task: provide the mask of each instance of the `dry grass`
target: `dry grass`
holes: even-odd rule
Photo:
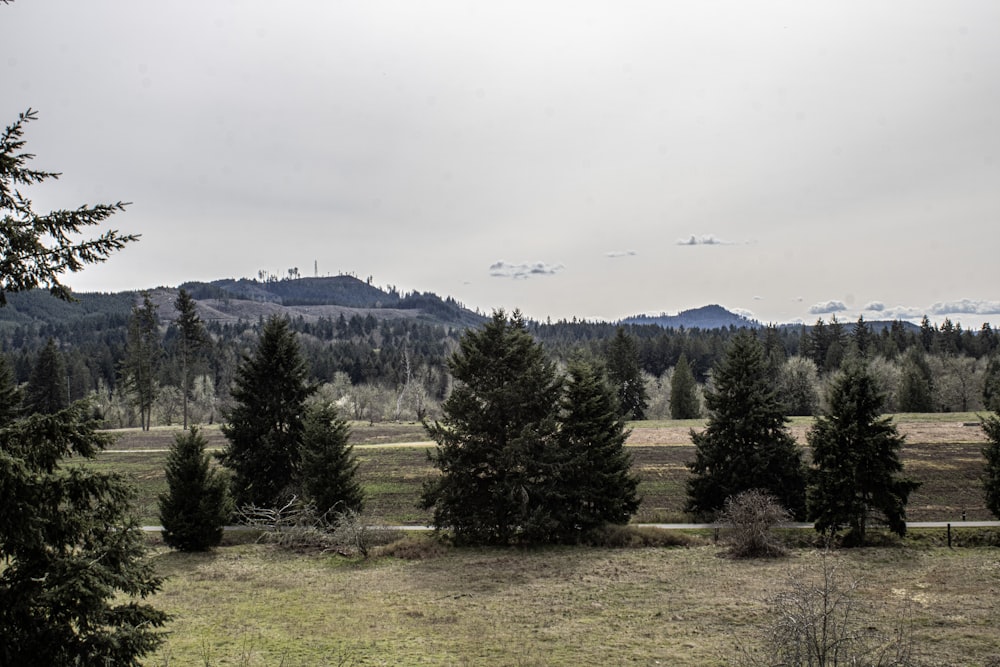
[[[327,556],[293,555],[260,545],[229,546],[211,554],[187,555],[157,550],[157,567],[169,578],[165,588],[152,602],[176,615],[169,641],[147,664],[341,665],[723,665],[735,657],[737,644],[750,644],[769,620],[766,600],[804,572],[820,567],[820,554],[813,550],[797,550],[791,559],[736,562],[718,557],[716,547],[619,549],[567,548],[527,551],[508,549],[455,549],[417,546],[424,538],[408,537],[410,559],[384,557],[368,563]],[[1000,615],[993,602],[1000,591],[1000,553],[991,549],[859,549],[836,554],[845,572],[861,579],[861,593],[874,600],[909,605],[914,639],[926,665],[977,665],[1000,652],[994,631]]]

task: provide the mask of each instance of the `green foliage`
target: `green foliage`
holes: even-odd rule
[[[425,508],[433,508],[435,527],[449,528],[459,543],[506,544],[521,538],[523,532],[546,522],[545,501],[549,479],[547,465],[553,458],[557,428],[556,415],[561,384],[552,364],[527,332],[519,311],[515,311],[509,321],[500,309],[480,331],[467,331],[449,363],[456,386],[442,407],[443,419],[426,425],[429,436],[438,443],[430,458],[443,475],[425,484],[421,500]]]
[[[631,457],[624,447],[629,433],[619,412],[616,397],[604,377],[590,363],[575,359],[568,367],[561,404],[558,457],[558,464],[551,474],[550,512],[553,528],[543,541],[574,542],[594,530],[607,524],[625,524],[638,508],[639,502],[636,493],[638,478],[630,473]]]
[[[685,354],[682,353],[671,377],[670,398],[670,414],[672,419],[692,419],[700,417],[701,413],[696,382]]]
[[[0,355],[0,425],[9,423],[18,415],[22,400],[21,393],[17,387],[13,372],[5,356]]]
[[[984,377],[982,394],[984,407],[988,410],[1000,413],[1000,354],[994,354],[989,359]]]
[[[151,299],[149,292],[143,292],[141,305],[134,305],[128,324],[127,343],[127,351],[122,370],[123,382],[139,408],[142,430],[150,430],[152,409],[156,396],[156,377],[161,355],[157,310]]]
[[[812,360],[802,356],[794,356],[789,358],[782,364],[777,377],[777,395],[784,414],[791,416],[806,416],[815,414],[819,401],[818,388],[819,382],[817,368]]]
[[[188,431],[178,434],[168,456],[166,467],[166,479],[169,490],[159,497],[160,521],[163,527],[163,538],[166,544],[181,551],[204,551],[220,544],[223,534],[223,528],[230,517],[233,509],[228,487],[228,481],[219,471],[212,469],[210,457],[205,451],[207,441],[204,436],[195,426]]]
[[[24,410],[26,414],[53,414],[68,407],[69,403],[66,366],[62,356],[53,339],[49,338],[47,343],[40,353],[24,392]]]
[[[210,342],[207,333],[201,320],[197,313],[195,302],[189,293],[182,288],[178,291],[178,296],[174,304],[177,311],[177,317],[174,324],[177,330],[177,336],[175,344],[180,373],[181,390],[183,399],[183,426],[186,430],[188,424],[188,400],[191,393],[191,388],[197,357]]]
[[[304,428],[305,402],[315,389],[307,380],[307,370],[297,341],[286,320],[275,316],[267,319],[254,353],[244,358],[237,369],[232,395],[235,402],[222,429],[229,443],[220,455],[221,463],[232,471],[232,491],[237,506],[250,505],[272,507],[283,506],[293,494]]]
[[[166,615],[138,601],[158,591],[161,582],[145,557],[144,538],[131,513],[133,489],[123,477],[64,462],[70,455],[92,458],[109,443],[109,436],[96,431],[87,403],[77,403],[54,415],[36,415],[4,424],[0,431],[0,533],[0,665],[139,665],[139,659],[163,641],[157,629],[167,621]]]
[[[865,542],[869,517],[876,512],[883,517],[890,530],[899,535],[906,533],[905,510],[909,494],[920,485],[900,476],[903,468],[899,455],[904,440],[889,418],[881,418],[883,401],[875,380],[862,363],[853,361],[835,380],[830,390],[828,410],[818,418],[808,434],[813,462],[808,492],[809,519],[815,521],[816,531],[833,535],[847,528],[846,544],[861,544]]]
[[[618,327],[615,336],[608,344],[606,364],[609,379],[616,388],[621,411],[626,418],[639,420],[644,419],[648,401],[639,363],[639,359],[635,341],[625,331],[623,327]]]
[[[724,359],[713,371],[712,385],[705,395],[709,416],[706,428],[701,432],[692,431],[691,436],[696,449],[696,458],[687,465],[693,474],[688,483],[688,511],[702,516],[713,515],[723,508],[726,499],[746,490],[759,489],[769,492],[795,517],[803,516],[805,483],[801,452],[787,427],[781,406],[769,381],[763,347],[752,332],[742,331],[735,336]]]
[[[897,397],[898,409],[903,412],[934,412],[933,389],[933,377],[929,366],[923,353],[919,347],[912,347],[905,353],[899,391]]]
[[[348,511],[361,512],[364,504],[364,494],[356,475],[358,462],[348,441],[350,432],[347,422],[339,416],[335,408],[328,404],[310,406],[305,417],[300,456],[300,481],[303,498],[314,505],[320,515],[341,514]]]
[[[44,287],[57,297],[68,300],[71,292],[60,281],[60,276],[67,272],[77,272],[89,264],[103,262],[111,254],[139,237],[132,235],[121,235],[115,230],[110,230],[93,239],[79,240],[78,235],[87,227],[97,225],[126,206],[120,202],[109,205],[83,206],[73,210],[59,210],[40,215],[32,209],[32,202],[19,191],[19,186],[29,186],[57,178],[60,174],[28,168],[27,162],[33,158],[32,154],[22,152],[24,125],[37,118],[37,113],[29,108],[0,134],[0,258],[0,307],[6,303],[6,294]]]
[[[983,478],[983,483],[985,502],[987,507],[996,517],[1000,518],[1000,416],[994,414],[981,418],[981,426],[989,441],[982,449],[986,462]]]

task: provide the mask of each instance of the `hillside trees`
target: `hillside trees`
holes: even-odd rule
[[[158,367],[161,355],[157,310],[148,292],[143,292],[141,305],[134,305],[128,325],[126,357],[122,369],[122,380],[139,410],[141,427],[148,431],[151,425],[152,408],[156,397]]]
[[[254,353],[245,357],[237,368],[232,394],[235,404],[226,416],[222,430],[229,443],[220,455],[221,463],[232,471],[232,491],[237,506],[279,507],[285,504],[294,493],[304,426],[305,402],[315,389],[308,381],[308,371],[300,353],[297,342],[285,319],[274,316],[266,320]]]
[[[899,455],[904,440],[889,418],[881,417],[883,402],[874,379],[862,363],[852,361],[834,382],[829,393],[829,408],[819,417],[808,433],[813,462],[808,489],[808,514],[818,531],[832,535],[846,529],[845,543],[864,544],[870,517],[874,514],[881,516],[891,531],[901,535],[906,533],[905,510],[909,494],[920,485],[900,475],[903,468]]]
[[[899,389],[897,395],[897,408],[903,412],[934,412],[934,383],[931,371],[924,354],[918,346],[908,348],[903,360]]]
[[[205,451],[208,442],[196,426],[175,436],[175,441],[168,455],[165,472],[168,490],[159,496],[159,513],[165,544],[181,551],[205,551],[221,543],[224,527],[232,512],[232,502],[229,494],[228,481],[220,472],[212,468],[210,457]]]
[[[733,338],[725,358],[713,370],[712,385],[704,394],[709,413],[707,426],[702,432],[690,431],[696,449],[694,461],[687,464],[693,475],[689,480],[687,510],[698,515],[713,515],[722,509],[727,498],[753,488],[771,493],[794,517],[803,517],[805,506],[805,479],[801,453],[786,425],[786,419],[770,382],[762,346],[752,331],[742,331]]]

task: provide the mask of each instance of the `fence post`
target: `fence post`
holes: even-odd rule
[[[951,525],[949,522],[947,525],[947,537],[948,549],[952,548],[952,540]]]

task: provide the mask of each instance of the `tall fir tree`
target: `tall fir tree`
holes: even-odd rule
[[[226,417],[222,430],[228,442],[220,457],[222,464],[232,471],[232,493],[237,506],[277,507],[286,503],[295,492],[304,427],[305,401],[316,389],[308,380],[308,372],[296,338],[285,319],[273,315],[265,322],[255,351],[244,359],[237,368],[232,394],[235,404]]]
[[[450,529],[459,543],[506,544],[520,539],[527,524],[544,520],[538,514],[548,492],[548,463],[554,460],[550,449],[556,446],[558,400],[562,384],[540,345],[532,339],[519,312],[515,311],[508,321],[505,311],[497,310],[481,330],[465,332],[449,364],[456,386],[442,406],[442,420],[424,426],[437,445],[430,458],[442,474],[424,485],[421,504],[432,511],[437,529]]]
[[[901,412],[929,413],[934,411],[934,386],[932,373],[922,350],[915,346],[908,349],[904,356],[897,399],[898,407]]]
[[[40,352],[24,391],[24,410],[26,414],[53,414],[70,406],[68,381],[65,361],[54,340],[51,336]]]
[[[319,512],[331,518],[347,511],[362,512],[364,504],[364,492],[357,478],[358,461],[349,442],[350,430],[346,421],[340,417],[334,407],[320,404],[308,407],[305,417],[301,453],[300,474],[302,495],[305,500],[314,504]]]
[[[65,463],[70,458],[92,459],[111,442],[111,436],[97,431],[90,406],[81,401],[53,415],[37,414],[10,422],[0,429],[0,526],[0,653],[1,665],[139,665],[138,658],[154,649],[164,639],[157,629],[166,622],[168,616],[141,601],[159,590],[161,581],[145,556],[145,540],[133,514],[134,489],[122,474],[102,472],[91,466]]]
[[[204,551],[221,544],[224,527],[231,516],[233,508],[228,487],[228,481],[220,471],[213,469],[210,457],[205,450],[208,442],[196,426],[175,436],[175,441],[168,455],[165,473],[168,490],[159,496],[159,513],[165,544],[181,551]]]
[[[5,355],[0,354],[0,428],[14,419],[20,412],[22,401],[22,395],[17,385],[13,370]]]
[[[195,301],[187,290],[181,288],[174,304],[177,311],[175,325],[177,329],[176,348],[180,369],[181,390],[183,398],[183,428],[188,429],[188,406],[195,366],[199,354],[209,344],[209,339],[203,323],[197,313]]]
[[[669,404],[671,419],[694,419],[700,417],[701,413],[696,381],[690,367],[686,354],[682,352],[671,376]]]
[[[995,517],[1000,518],[1000,415],[995,413],[981,418],[981,426],[987,438],[987,442],[983,447],[982,452],[986,461],[982,481],[986,506]]]
[[[803,517],[805,506],[805,476],[801,452],[790,432],[779,401],[768,377],[762,346],[752,331],[743,330],[733,337],[726,355],[713,371],[711,386],[704,394],[709,416],[706,429],[690,433],[696,449],[694,461],[687,464],[692,473],[687,490],[687,510],[699,516],[713,516],[723,508],[726,500],[745,490],[758,489],[771,493],[794,517]]]
[[[0,508],[0,638],[0,665],[136,665],[164,639],[160,631],[168,616],[142,601],[157,591],[162,583],[145,556],[145,540],[132,514],[133,488],[125,478],[81,465],[66,465],[70,457],[93,458],[110,443],[110,436],[97,431],[89,404],[77,403],[53,415],[34,415],[18,420],[10,409],[11,395],[0,376]],[[79,233],[124,208],[123,204],[90,206],[38,215],[17,188],[56,178],[57,174],[26,167],[33,155],[23,152],[23,126],[37,116],[29,109],[0,135],[0,307],[6,303],[6,294],[46,287],[56,297],[71,301],[70,290],[60,282],[62,275],[101,261],[137,237],[110,230],[93,239],[79,239]]]
[[[161,352],[157,310],[149,292],[143,292],[141,304],[134,305],[128,323],[126,354],[123,364],[122,372],[123,380],[129,394],[139,410],[142,429],[148,431],[151,426],[151,416],[157,388],[156,377],[161,357]]]
[[[832,535],[846,529],[845,542],[851,544],[865,544],[870,516],[880,515],[890,530],[899,535],[906,533],[905,509],[909,494],[920,485],[901,476],[903,467],[899,454],[904,441],[890,418],[881,417],[883,401],[875,380],[862,362],[852,362],[834,381],[828,396],[829,407],[816,421],[808,433],[813,462],[808,491],[808,518],[815,522],[816,531]]]
[[[550,513],[554,528],[546,541],[575,542],[606,524],[626,524],[639,507],[637,494],[638,478],[631,473],[631,456],[625,448],[625,443],[630,432],[620,414],[614,391],[605,378],[592,364],[576,358],[569,363],[561,404],[558,459],[560,464],[555,471],[550,497],[555,504]]]
[[[636,343],[632,336],[628,335],[623,327],[618,327],[615,336],[608,344],[606,364],[609,379],[616,388],[620,407],[626,419],[641,420],[645,418],[645,413],[648,403],[648,399],[641,371]]]

